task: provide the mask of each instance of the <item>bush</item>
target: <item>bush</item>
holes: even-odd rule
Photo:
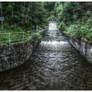
[[[16,43],[16,42],[20,42],[24,40],[28,40],[30,35],[31,36],[32,33],[31,31],[29,31],[30,33],[27,32],[27,31],[24,32],[24,30],[20,28],[22,28],[15,25],[10,25],[6,23],[4,24],[4,29],[0,29],[0,44],[6,44],[9,43],[9,38],[11,40],[10,43]],[[24,37],[23,37],[23,32],[24,32]],[[9,33],[10,33],[10,36],[9,36]],[[10,38],[9,37],[10,37]]]
[[[71,36],[75,38],[78,38],[83,39],[89,42],[92,42],[92,10],[91,12],[92,8],[92,3],[82,3],[76,2],[78,3],[74,2],[66,2],[68,3],[64,2],[66,3],[58,3],[56,9],[58,17],[58,28],[64,31],[65,34],[66,32],[66,34]]]
[[[75,38],[81,38],[82,35],[80,29],[80,24],[72,24],[72,26],[71,24],[69,28],[68,26],[65,32],[67,34]]]
[[[32,36],[32,37],[34,40],[38,40],[42,38],[42,36],[41,35],[37,33],[33,33]]]
[[[67,28],[65,32],[67,34],[75,38],[78,38],[86,40],[91,42],[92,40],[92,27],[91,29],[92,22],[92,18],[91,17],[85,22],[87,23],[85,23],[78,21],[76,22],[78,23],[72,24],[68,27]]]

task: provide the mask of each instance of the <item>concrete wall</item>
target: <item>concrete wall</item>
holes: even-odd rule
[[[8,70],[12,68],[14,68],[22,64],[28,60],[32,53],[35,47],[38,46],[38,45],[40,41],[41,40],[34,41],[34,39],[32,39],[23,43],[19,43],[11,45],[4,45],[0,46],[0,72]],[[44,35],[46,30],[43,30],[38,33]]]
[[[83,40],[77,39],[75,39],[69,36],[66,36],[63,32],[62,34],[67,37],[69,42],[75,49],[79,51],[81,55],[85,57],[85,58],[88,62],[92,63],[92,44],[89,43]]]

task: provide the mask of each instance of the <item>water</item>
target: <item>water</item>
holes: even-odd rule
[[[16,68],[9,71],[3,72],[5,73],[0,73],[0,89],[1,89],[8,90],[6,89],[13,90],[81,90],[92,89],[92,65],[90,64],[82,58],[79,54],[68,42],[65,37],[64,37],[55,29],[54,31],[54,28],[49,28],[49,29],[46,35],[42,40],[39,46],[34,52],[30,58],[26,63],[21,66]]]

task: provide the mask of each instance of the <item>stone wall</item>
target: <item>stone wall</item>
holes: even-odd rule
[[[82,56],[84,56],[84,57],[88,62],[92,63],[92,44],[89,43],[83,40],[77,39],[75,39],[69,36],[66,36],[63,32],[62,34],[65,36],[67,37],[65,38],[68,38],[69,43],[77,50],[79,51]]]
[[[0,48],[0,72],[8,70],[12,68],[14,68],[22,64],[28,60],[32,53],[34,48],[37,46],[38,46],[39,43],[41,39],[37,41],[33,41],[35,40],[33,39],[30,40],[23,43],[19,43],[11,45],[1,45]],[[44,35],[46,30],[45,28],[45,30],[41,30],[39,33],[39,34]]]

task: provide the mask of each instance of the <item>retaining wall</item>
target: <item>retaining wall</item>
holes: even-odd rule
[[[1,45],[0,48],[0,72],[8,70],[16,67],[22,64],[28,60],[32,53],[34,49],[34,47],[35,49],[37,45],[38,47],[38,43],[39,44],[41,39],[36,41],[33,40],[35,39],[32,39],[23,43],[19,43],[11,45]],[[39,33],[39,34],[44,35],[46,30],[45,28],[45,30],[41,30]]]
[[[92,44],[80,39],[75,39],[71,37],[66,35],[63,33],[61,33],[65,36],[66,36],[69,42],[75,49],[79,51],[82,56],[84,56],[84,57],[88,62],[92,63]]]

